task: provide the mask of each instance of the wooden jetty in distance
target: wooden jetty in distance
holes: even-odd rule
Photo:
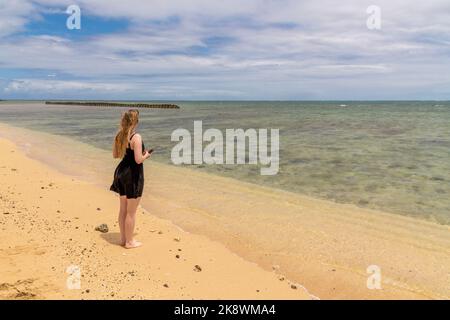
[[[118,107],[141,108],[147,108],[168,109],[180,109],[179,105],[171,104],[159,104],[137,103],[113,102],[108,102],[86,101],[46,101],[45,104],[54,105],[77,105],[84,106],[107,107]]]

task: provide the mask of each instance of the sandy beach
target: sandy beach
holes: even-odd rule
[[[163,300],[216,300],[290,300],[342,300],[450,300],[450,0],[418,1],[339,2],[325,1],[124,1],[0,0],[0,300],[156,300],[159,307]],[[259,306],[254,310],[236,309],[226,315],[264,314]],[[281,309],[268,314],[284,315]]]
[[[116,219],[118,198],[106,188],[114,165],[108,152],[75,142],[70,139],[2,125],[1,154],[0,161],[1,229],[1,298],[74,298],[217,299],[309,299],[316,297],[323,299],[448,299],[450,290],[450,227],[431,222],[312,198],[242,182],[235,180],[153,162],[146,166],[146,196],[139,211],[136,236],[145,246],[135,250],[126,250],[117,245],[119,237]],[[73,264],[81,269],[82,290],[67,290],[67,268]],[[381,271],[381,289],[373,290],[367,288],[367,267],[377,265]],[[86,175],[75,175],[82,172],[78,159],[83,155],[83,165],[92,168],[106,167],[107,177],[91,168]],[[109,224],[109,233],[95,232],[95,227],[103,223]],[[52,162],[47,155],[59,153],[59,157]]]
[[[1,213],[0,218],[0,275],[0,299],[232,299],[271,299],[275,298],[294,299],[311,299],[310,295],[300,286],[273,272],[266,271],[254,264],[244,260],[221,245],[204,237],[185,232],[171,223],[151,215],[143,209],[139,209],[137,236],[145,245],[140,249],[126,250],[118,245],[119,236],[116,222],[117,198],[110,192],[90,184],[63,175],[34,160],[28,158],[9,141],[0,139],[0,173],[1,177],[0,194]],[[66,282],[70,274],[65,273],[70,266],[78,266],[81,272],[81,289],[67,289]],[[95,227],[105,222],[109,227],[109,233],[95,232]]]

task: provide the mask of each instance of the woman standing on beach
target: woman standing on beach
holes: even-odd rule
[[[136,211],[142,195],[144,184],[143,162],[150,157],[150,152],[145,149],[144,144],[140,135],[135,132],[138,124],[139,110],[129,110],[122,115],[119,131],[114,139],[113,154],[113,158],[123,158],[117,167],[114,174],[114,179],[110,190],[119,194],[120,198],[119,223],[121,239],[121,245],[128,249],[141,246],[142,244],[134,239],[134,231],[136,215]]]

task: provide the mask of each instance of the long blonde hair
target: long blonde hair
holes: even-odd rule
[[[131,132],[136,126],[138,124],[139,112],[137,109],[130,109],[122,114],[119,131],[117,133],[114,140],[113,151],[113,158],[122,158],[125,154]]]

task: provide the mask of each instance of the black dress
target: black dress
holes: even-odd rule
[[[125,196],[129,199],[135,199],[141,197],[143,192],[144,182],[144,177],[143,164],[136,163],[134,156],[134,150],[131,149],[129,143],[128,144],[125,155],[122,160],[117,167],[114,174],[114,179],[112,184],[109,190],[116,192],[121,196]],[[144,143],[142,143],[142,150],[145,150]],[[130,140],[134,135],[134,133],[130,138]]]

